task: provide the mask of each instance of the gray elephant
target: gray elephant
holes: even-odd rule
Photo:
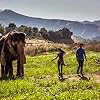
[[[25,76],[24,75],[24,68],[23,66],[25,62],[24,48],[25,46],[25,34],[21,32],[13,31],[11,32],[10,32],[4,36],[2,36],[2,38],[0,40],[0,52],[1,68],[1,75],[2,79],[4,77],[8,77],[13,78],[13,70],[12,61],[17,60],[17,72],[16,76],[21,77]]]

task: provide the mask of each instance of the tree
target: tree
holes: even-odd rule
[[[6,29],[6,33],[10,32],[11,31],[16,30],[16,25],[13,23],[11,23],[7,26],[9,27],[4,28]]]
[[[13,29],[17,28],[15,27],[17,26],[13,23],[11,23],[7,26]]]
[[[32,28],[30,27],[25,26],[24,30],[24,34],[25,32],[27,36],[31,36],[32,34]]]
[[[39,32],[41,35],[42,36],[46,34],[47,34],[47,30],[45,28],[41,28]]]
[[[4,26],[0,24],[0,33],[3,34],[4,32]]]
[[[30,27],[29,26],[27,32],[28,36],[31,36],[32,34],[32,28]]]
[[[32,30],[32,35],[34,36],[38,36],[38,28],[37,27],[33,27]]]
[[[63,37],[72,38],[70,37],[74,34],[68,30],[70,29],[64,28],[60,31],[62,31]]]
[[[16,29],[19,31],[24,32],[26,26],[22,25]]]

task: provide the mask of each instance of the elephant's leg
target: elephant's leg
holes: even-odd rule
[[[22,63],[21,68],[21,77],[24,77],[24,68]]]
[[[5,77],[3,78],[7,77],[8,71],[8,67],[6,65],[2,65],[1,63],[1,77]]]
[[[19,59],[17,62],[17,75],[15,76],[22,77],[24,76],[24,70],[23,63],[22,65]]]
[[[5,66],[5,76],[7,76],[9,70],[8,67],[9,66]]]
[[[1,64],[1,77],[4,77],[5,73],[5,66]]]
[[[20,67],[20,61],[18,59],[17,64],[17,72],[16,76],[20,77],[21,76]]]
[[[8,69],[9,77],[12,78],[13,78],[13,70],[12,61],[7,61],[7,66],[6,66]]]

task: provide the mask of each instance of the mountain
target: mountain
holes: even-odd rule
[[[0,13],[2,11],[0,8]]]
[[[18,26],[23,25],[34,27],[38,27],[39,28],[44,27],[49,30],[57,30],[61,29],[65,27],[67,28],[74,33],[74,35],[82,37],[82,38],[91,39],[94,37],[100,36],[100,20],[91,22],[87,21],[80,22],[76,21],[63,20],[57,19],[46,19],[40,18],[30,17],[20,14],[17,13],[11,10],[7,9],[3,10],[1,10],[0,13],[0,23],[4,24],[6,26],[10,23],[14,23]]]
[[[6,9],[6,10],[0,12],[0,23],[4,23],[2,24],[7,25],[12,22],[16,24],[17,25],[23,25],[21,24],[31,26],[35,26],[35,24],[38,25],[38,22],[39,18],[34,18],[23,15],[17,13],[11,10]]]
[[[73,35],[72,38],[75,44],[76,43],[80,43],[78,42],[85,43],[90,43],[91,41],[92,40],[82,38],[78,36]]]
[[[96,36],[98,37],[95,37],[91,40],[95,41],[95,40],[100,42],[100,36]]]
[[[84,21],[81,23],[86,24],[94,24],[98,26],[100,26],[100,20],[95,20],[97,21],[91,21],[93,22],[88,21]]]

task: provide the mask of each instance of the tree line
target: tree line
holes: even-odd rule
[[[26,33],[26,37],[33,38],[41,38],[55,42],[59,42],[62,43],[60,42],[65,43],[73,43],[73,39],[72,41],[71,36],[74,34],[67,28],[63,28],[56,31],[52,30],[48,30],[45,28],[44,27],[39,29],[36,27],[31,27],[23,25],[22,25],[18,27],[13,23],[11,23],[6,27],[4,27],[1,23],[0,26],[0,33],[4,34],[3,35],[11,31],[15,30],[20,31]]]

